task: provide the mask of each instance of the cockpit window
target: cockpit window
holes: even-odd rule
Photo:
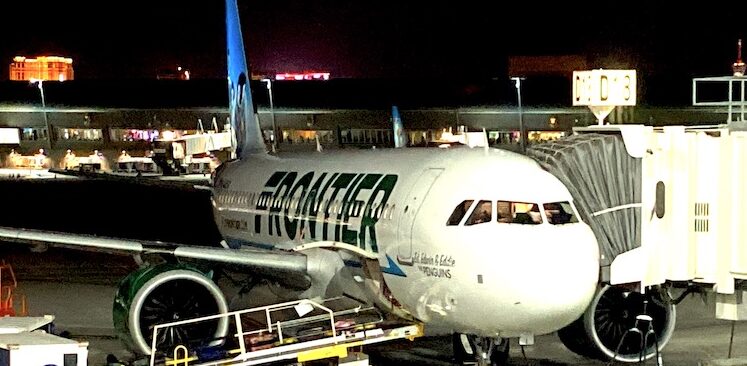
[[[466,214],[468,210],[474,201],[475,200],[465,200],[457,205],[453,211],[447,222],[447,226],[452,226],[459,225],[462,219]]]
[[[492,201],[483,200],[479,201],[472,213],[464,225],[472,225],[490,222],[492,219]]]
[[[566,201],[561,202],[547,203],[543,205],[544,211],[545,209],[545,214],[550,224],[559,225],[578,222],[577,218],[570,203]]]
[[[497,214],[499,223],[504,223],[527,224],[533,225],[542,223],[542,219],[538,204],[524,202],[502,201],[497,201]]]

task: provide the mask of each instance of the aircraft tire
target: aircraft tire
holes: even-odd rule
[[[492,366],[503,366],[507,365],[510,348],[510,344],[509,339],[502,339],[497,343],[491,342],[492,351],[489,360],[478,360],[476,342],[480,342],[481,338],[471,335],[464,335],[466,339],[462,338],[463,334],[458,333],[454,333],[452,337],[454,357],[454,362],[458,365],[481,365],[488,364]],[[468,347],[472,353],[467,352]]]

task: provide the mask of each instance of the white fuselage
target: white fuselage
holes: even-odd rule
[[[214,196],[215,217],[222,234],[231,245],[253,245],[275,250],[292,250],[303,244],[318,242],[347,243],[330,252],[348,266],[355,267],[356,250],[378,259],[386,286],[398,303],[413,316],[427,324],[476,335],[510,337],[526,334],[542,334],[554,331],[577,319],[588,305],[597,287],[599,266],[597,243],[590,228],[581,221],[554,226],[542,212],[542,224],[531,225],[497,222],[497,201],[534,203],[572,202],[571,196],[562,183],[529,158],[502,150],[459,149],[392,149],[347,151],[280,156],[258,155],[227,164],[216,178]],[[492,201],[492,221],[469,226],[468,220],[478,201]],[[466,201],[473,201],[459,222],[447,225],[456,207]]]

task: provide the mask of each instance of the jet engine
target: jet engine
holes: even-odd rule
[[[559,338],[568,349],[582,356],[605,360],[615,359],[620,362],[637,362],[655,357],[671,338],[675,327],[676,316],[675,305],[664,298],[669,296],[652,290],[644,294],[621,287],[607,285],[603,285],[598,291],[587,309],[581,317],[558,332]]]
[[[114,325],[119,337],[134,351],[141,354],[150,354],[154,325],[227,312],[228,308],[226,300],[222,292],[212,280],[211,275],[185,264],[165,263],[143,268],[130,274],[121,281],[114,301],[113,310]],[[194,325],[175,327],[158,335],[156,344],[166,347],[191,341],[211,341],[226,335],[228,327],[228,318],[219,318],[214,321],[198,323]]]

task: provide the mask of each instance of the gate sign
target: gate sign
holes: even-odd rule
[[[636,70],[614,70],[596,69],[598,70],[580,71],[573,71],[573,106],[631,106],[636,105]]]

